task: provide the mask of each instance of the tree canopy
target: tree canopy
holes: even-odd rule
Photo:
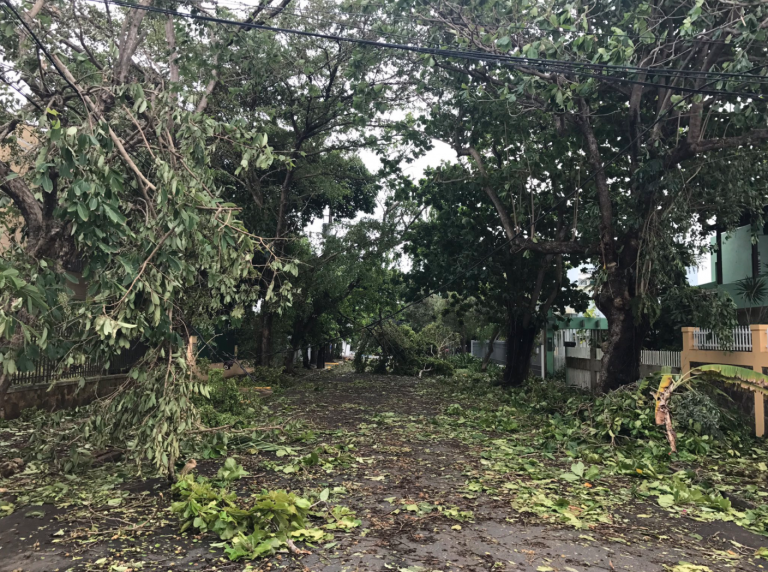
[[[123,352],[141,349],[145,355],[116,393],[98,404],[80,428],[99,443],[117,444],[160,471],[172,472],[185,433],[199,426],[193,397],[205,391],[188,348],[191,335],[247,327],[256,364],[292,366],[298,353],[343,337],[388,354],[378,367],[425,373],[445,347],[464,349],[472,332],[507,338],[505,384],[523,384],[535,338],[548,316],[587,308],[587,295],[568,279],[569,268],[590,267],[594,303],[609,321],[599,390],[637,381],[640,350],[649,339],[671,344],[660,332],[693,318],[724,331],[734,323],[729,299],[686,287],[685,269],[711,250],[709,236],[749,223],[755,237],[764,226],[766,120],[766,16],[761,5],[704,4],[699,0],[667,0],[654,4],[454,0],[378,3],[311,0],[312,15],[288,0],[268,0],[254,6],[183,3],[171,8],[146,0],[134,5],[46,0],[17,4],[7,0],[0,15],[0,42],[3,52],[0,121],[0,360],[0,408],[12,376],[47,358],[60,370],[90,362],[106,366]],[[417,181],[405,177],[406,167],[437,142],[447,143],[455,154]],[[422,353],[420,360],[397,360],[393,342]],[[314,235],[310,225],[327,216],[324,232]]]

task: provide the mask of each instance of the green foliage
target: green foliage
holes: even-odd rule
[[[706,394],[691,388],[690,390],[673,396],[672,403],[672,408],[677,425],[694,431],[699,434],[717,437],[721,435],[720,427],[722,420],[721,410],[713,400]]]
[[[135,11],[119,11],[108,25],[84,25],[82,41],[94,47],[88,58],[53,39],[76,17],[104,19],[102,15],[74,5],[63,5],[33,24],[58,60],[56,65],[32,55],[29,38],[9,31],[12,13],[1,13],[0,44],[21,83],[43,81],[55,91],[65,88],[64,73],[81,94],[99,94],[30,104],[17,102],[3,109],[5,155],[0,162],[2,201],[22,205],[15,224],[23,230],[2,253],[0,270],[0,356],[5,374],[32,370],[41,357],[53,360],[59,370],[89,361],[107,366],[126,349],[139,346],[149,349],[118,391],[89,410],[90,418],[67,430],[81,432],[67,440],[87,440],[90,447],[119,446],[132,460],[157,472],[167,472],[179,455],[181,440],[199,423],[194,398],[207,389],[191,375],[185,356],[190,323],[239,321],[259,295],[256,283],[265,267],[278,276],[291,266],[286,260],[261,261],[266,243],[246,229],[213,163],[218,143],[226,140],[235,169],[268,169],[276,160],[263,125],[244,119],[196,112],[201,68],[200,51],[212,48],[206,29],[172,25],[171,32],[183,35],[188,62],[175,68],[180,77],[171,80],[167,47],[148,31],[159,21],[142,13],[144,29]],[[138,41],[118,44],[114,29],[128,20],[135,20]],[[290,282],[283,281],[267,293],[272,302],[290,291]],[[1,217],[4,237],[13,217]],[[118,74],[116,61],[134,62]],[[72,286],[80,282],[79,297],[71,296]],[[136,48],[142,53],[141,64],[132,57]],[[20,176],[9,172],[9,156]],[[147,74],[142,67],[166,71]],[[78,275],[67,271],[75,265],[81,269]]]
[[[245,509],[239,508],[237,495],[226,490],[214,488],[206,478],[187,475],[173,486],[173,491],[183,498],[173,503],[170,510],[182,520],[181,532],[191,529],[202,533],[211,532],[226,542],[219,544],[231,560],[250,559],[272,554],[285,544],[291,533],[305,528],[305,521],[310,505],[309,501],[283,491],[264,492],[256,496],[250,506]]]
[[[205,388],[207,396],[203,395],[196,396],[193,401],[197,407],[200,414],[201,421],[207,426],[212,427],[227,425],[240,416],[246,409],[243,396],[237,378],[223,378],[223,370],[211,369],[209,373],[209,381]]]
[[[710,330],[723,343],[728,344],[732,338],[733,328],[738,325],[735,304],[728,294],[718,289],[709,290],[695,287],[680,286],[667,289],[661,297],[659,314],[652,324],[646,342],[646,347],[663,350],[678,351],[682,350],[682,337],[681,328],[694,326]]]
[[[282,378],[284,367],[255,366],[253,372],[241,379],[240,384],[247,387],[256,384],[262,387],[273,387],[279,384]]]
[[[465,370],[472,373],[478,374],[482,373],[482,360],[469,353],[456,353],[446,358],[446,361],[452,365],[457,370]],[[502,372],[502,368],[498,365],[494,363],[488,363],[487,366],[486,371],[490,376],[495,378],[500,376]]]
[[[375,373],[401,375],[452,375],[454,370],[452,365],[440,357],[451,344],[455,343],[456,335],[447,328],[438,324],[430,324],[416,334],[409,326],[385,322],[367,331],[355,351],[354,366],[358,372],[369,370]]]
[[[230,457],[226,459],[224,464],[217,473],[216,478],[225,482],[230,482],[241,478],[249,474],[235,459]]]
[[[226,488],[219,488],[206,478],[189,474],[177,481],[171,490],[182,499],[171,504],[171,511],[181,519],[181,532],[189,530],[216,535],[222,542],[212,545],[223,548],[230,560],[249,560],[273,554],[293,540],[307,540],[316,541],[332,539],[332,530],[345,531],[360,525],[360,520],[355,518],[355,513],[346,507],[335,505],[326,512],[310,512],[312,505],[310,501],[295,494],[280,490],[264,491],[245,500]],[[227,484],[248,474],[230,457],[220,469],[217,478]],[[325,517],[326,523],[322,529],[316,527],[308,528],[310,516]],[[327,488],[318,495],[321,502],[328,502],[329,492]]]
[[[457,376],[438,385],[440,392],[453,401],[431,425],[445,428],[453,437],[483,448],[481,456],[485,469],[467,484],[467,495],[483,491],[495,497],[501,489],[509,492],[514,509],[539,515],[579,528],[588,528],[597,523],[611,524],[620,504],[646,497],[668,511],[707,521],[731,521],[762,534],[768,533],[768,515],[761,506],[764,493],[750,484],[765,475],[762,446],[750,436],[750,421],[719,409],[721,421],[716,439],[695,427],[679,424],[679,452],[671,459],[664,429],[655,424],[655,401],[653,392],[659,380],[645,380],[598,397],[557,382],[532,378],[523,387],[505,391],[485,381]],[[759,506],[744,510],[734,508],[729,500],[734,491],[736,475],[748,477],[739,480],[737,495]],[[499,438],[489,439],[477,431],[491,431]],[[710,402],[703,411],[711,415]]]
[[[451,377],[454,373],[454,366],[449,362],[440,358],[427,357],[422,360],[422,369],[424,373],[421,375]]]

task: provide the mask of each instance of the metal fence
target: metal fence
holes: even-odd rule
[[[530,374],[538,376],[542,376],[545,365],[541,345],[536,345],[532,353],[530,368]],[[491,356],[489,362],[500,365],[506,365],[506,341],[495,341],[493,345]],[[488,348],[488,341],[483,341],[471,340],[471,353],[475,358],[484,359]]]
[[[56,361],[45,358],[41,358],[36,362],[34,370],[11,374],[11,386],[23,386],[86,378],[92,378],[101,376],[122,374],[127,373],[130,369],[146,352],[146,345],[137,345],[112,357],[108,368],[105,368],[103,362],[88,360],[82,365],[59,368]]]
[[[495,341],[493,344],[493,348],[490,359],[491,363],[502,365],[506,365],[506,341]],[[488,348],[488,340],[483,341],[471,340],[471,353],[475,358],[484,359]]]

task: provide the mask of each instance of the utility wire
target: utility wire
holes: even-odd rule
[[[693,77],[706,78],[714,75],[745,79],[745,73],[731,72],[706,72],[694,70],[680,70],[657,68],[646,68],[631,66],[621,66],[613,64],[597,64],[585,62],[567,62],[554,60],[531,58],[524,58],[475,50],[457,50],[457,53],[474,55],[490,58],[514,61],[522,59],[533,62],[555,62],[590,67],[594,69],[612,69],[616,71],[635,73],[652,73],[652,75],[668,74],[679,75],[688,75]],[[291,14],[306,19],[313,19],[330,22],[341,26],[347,26],[354,29],[363,29],[344,22],[314,17],[314,13],[335,15],[337,13],[320,10],[313,10],[312,14],[305,14],[301,8],[297,7],[300,12],[285,10],[280,14]],[[226,2],[248,8],[255,7],[236,0],[214,0],[214,4],[226,7]],[[540,33],[547,32],[570,33],[552,29],[527,27],[522,29],[526,29]],[[347,12],[341,11],[337,14],[346,15],[374,15],[361,12]],[[382,35],[410,39],[405,36],[382,32],[378,30],[373,30]],[[623,34],[597,34],[600,35],[622,37],[630,37]],[[750,80],[755,81],[768,78],[749,76]],[[126,5],[143,9],[143,7],[125,2]],[[396,19],[404,19],[401,17],[391,16]],[[239,23],[235,21],[227,21],[235,24]],[[439,45],[430,41],[430,44]],[[712,41],[716,43],[723,43],[718,41]],[[183,12],[177,15],[185,15]],[[643,36],[637,36],[638,40]]]
[[[558,208],[583,189],[595,179],[599,172],[604,171],[618,159],[639,140],[665,118],[678,106],[694,95],[691,93],[672,105],[650,125],[640,133],[634,137],[609,160],[605,163],[576,188],[565,195],[548,209],[544,209],[530,224],[535,225],[544,218],[556,212]],[[467,267],[455,273],[454,277],[429,290],[426,294],[386,316],[365,325],[358,327],[357,331],[370,330],[374,327],[393,318],[408,309],[420,303],[435,294],[445,291],[463,275],[473,270],[485,262],[498,252],[509,245],[522,236],[523,231],[519,230],[515,235],[500,244],[474,263]],[[296,349],[301,350],[310,348],[314,345],[321,345],[345,339],[339,336],[327,339],[321,344],[312,344]],[[261,358],[262,359],[285,353],[287,350],[273,352]],[[766,66],[760,66],[756,71]]]
[[[546,71],[556,71],[604,79],[609,77],[582,71],[579,69],[606,70],[622,73],[654,75],[670,74],[697,79],[708,79],[714,76],[717,79],[709,84],[728,80],[749,83],[760,82],[765,78],[730,72],[701,72],[689,70],[673,70],[574,62],[468,52],[460,50],[450,50],[412,45],[391,43],[288,28],[284,28],[231,20],[206,15],[185,13],[151,6],[143,6],[121,0],[104,0],[109,4],[123,7],[213,23],[316,38],[431,55],[505,64],[515,67],[526,67]],[[763,99],[764,95],[759,93],[745,93],[667,85],[622,78],[613,78],[608,80],[663,88],[688,93],[710,95],[727,95],[739,97]],[[95,3],[100,0],[88,0]]]
[[[278,28],[269,26],[224,20],[207,16],[195,16],[167,10],[139,6],[117,0],[103,0],[111,4],[186,17],[190,17],[218,23],[263,29],[268,31],[290,33],[306,36],[360,43],[369,45],[429,53],[427,48],[389,45],[368,40],[359,40],[333,36],[326,34]],[[639,134],[634,137],[607,162],[598,169],[583,183],[565,195],[548,209],[544,209],[532,223],[536,223],[555,212],[559,207],[593,181],[599,172],[603,171],[625,153],[634,143],[645,135],[667,116],[671,111],[701,90],[696,90],[683,97],[675,104],[671,106],[650,125]],[[432,289],[420,298],[409,303],[389,315],[357,329],[359,330],[370,330],[377,325],[398,315],[435,294],[445,290],[463,275],[487,261],[490,257],[522,236],[522,229],[513,236],[493,249],[484,256],[449,280]],[[46,48],[13,7],[9,0],[4,1],[27,30],[58,72],[77,93],[77,90],[58,69]],[[266,358],[285,353],[285,349],[261,357]],[[325,340],[323,344],[344,339],[338,336]],[[714,79],[701,87],[703,89],[721,80]],[[758,71],[766,66],[759,66],[749,71]],[[308,345],[300,350],[312,347]]]
[[[22,16],[21,17],[9,0],[4,0],[5,3],[19,21],[30,35],[49,61],[50,61],[56,71],[74,91],[78,95],[79,93],[78,89],[66,77],[59,69],[46,47],[35,34]]]
[[[704,72],[696,70],[684,70],[657,68],[646,68],[653,71],[652,76],[676,78],[686,75],[698,79],[706,79],[716,74],[724,78],[730,78],[734,81],[742,80],[748,83],[768,84],[768,76],[751,76],[736,72]],[[284,11],[283,13],[291,15],[302,20],[322,22],[329,22],[338,26],[357,30],[368,33],[372,32],[385,37],[413,41],[413,38],[399,34],[384,32],[375,28],[367,28],[336,20],[331,20],[322,16],[316,16],[315,12],[327,14],[334,14],[331,12],[315,11],[311,14],[302,12],[296,12]],[[603,69],[609,64],[596,64],[585,62],[570,63],[559,60],[541,60],[547,62],[552,62],[551,66],[561,65],[566,66],[571,65],[596,69]],[[477,56],[483,59],[489,57],[501,59],[511,57],[500,54],[496,54],[474,50],[455,50],[459,54]],[[638,68],[623,66],[614,66],[614,71],[628,73],[636,73]],[[646,86],[657,87],[659,83],[634,81],[633,83]],[[716,94],[727,93],[721,90],[709,90],[705,94]],[[597,75],[588,75],[595,78],[604,79],[609,76]],[[430,45],[436,46],[441,44],[431,41],[425,41]],[[572,73],[566,68],[560,73]],[[249,6],[239,2],[234,2],[244,7]],[[554,31],[545,29],[539,31],[548,32]],[[223,4],[217,2],[217,5],[228,7]],[[549,71],[557,71],[551,67]],[[343,16],[349,13],[341,12]],[[626,81],[620,79],[616,81]],[[583,73],[578,75],[587,75]]]
[[[694,70],[680,70],[660,68],[651,68],[559,60],[555,60],[498,54],[474,50],[463,50],[439,48],[427,48],[406,44],[395,44],[342,36],[284,28],[231,20],[204,15],[193,14],[149,6],[143,6],[122,0],[106,0],[111,4],[148,11],[224,24],[270,31],[308,36],[393,49],[397,49],[450,57],[466,57],[473,59],[504,61],[533,65],[554,65],[563,66],[568,65],[598,70],[609,69],[618,72],[656,75],[667,74],[707,79],[713,76],[753,82],[768,78],[749,76],[745,73],[729,72],[706,72]],[[88,0],[94,2],[100,2],[100,0]]]
[[[566,29],[562,27],[546,28],[513,24],[506,25],[502,23],[476,20],[471,23],[480,26],[487,27],[492,26],[511,31],[529,31],[537,33],[545,32],[566,35],[579,34],[578,38],[591,36],[627,38],[642,41],[648,40],[648,36],[624,33],[620,34],[616,33],[581,31],[573,29]],[[712,33],[708,30],[686,38],[679,37],[672,38],[671,42],[683,42],[713,44],[723,44],[725,40],[717,40],[700,38],[701,34]],[[313,9],[313,13],[332,15],[361,16],[375,17],[379,15],[375,12],[364,12],[340,10],[336,12]],[[252,10],[258,6],[235,0],[210,0],[213,4],[228,7],[236,6]],[[410,22],[430,22],[425,17],[417,14],[406,16],[385,13],[389,19]],[[391,8],[391,5],[366,1],[366,6],[375,6],[381,8]],[[285,8],[280,14],[295,14],[297,13]],[[654,43],[659,43],[660,35],[653,34],[655,39]],[[757,42],[752,45],[763,45],[765,42]],[[296,7],[292,10],[304,10],[300,7]]]

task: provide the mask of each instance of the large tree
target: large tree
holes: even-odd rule
[[[376,150],[384,147],[389,135],[382,129],[394,104],[406,105],[408,80],[401,65],[393,66],[381,51],[360,48],[353,43],[291,35],[247,34],[243,42],[221,49],[214,47],[217,85],[208,98],[208,108],[230,121],[240,119],[257,124],[269,119],[269,141],[288,161],[275,167],[251,163],[244,170],[221,148],[220,167],[229,174],[228,182],[236,192],[235,199],[248,210],[246,221],[253,232],[270,237],[273,255],[279,257],[290,253],[290,241],[301,235],[306,224],[329,208],[335,219],[351,218],[361,211],[371,214],[376,191],[367,171],[353,153],[360,149]],[[312,7],[327,16],[315,19],[285,9],[276,20],[283,27],[330,34],[342,34],[359,39],[378,39],[374,18],[349,17],[336,2],[317,0]],[[260,329],[261,344],[260,359],[265,362],[273,352],[273,324],[277,308],[267,297],[277,276],[269,270],[263,274],[260,289],[262,299]]]
[[[456,292],[465,297],[475,297],[489,312],[497,314],[497,319],[506,326],[503,331],[507,344],[506,365],[503,378],[504,385],[515,386],[522,384],[528,377],[531,356],[535,341],[550,312],[564,313],[566,305],[586,310],[586,296],[575,288],[567,276],[567,269],[580,260],[572,255],[531,252],[524,256],[508,248],[508,238],[492,200],[481,191],[486,186],[496,187],[514,171],[515,165],[503,166],[495,173],[473,171],[463,165],[447,165],[430,173],[414,192],[430,209],[426,220],[414,224],[409,236],[407,251],[413,258],[412,279],[420,291],[438,289],[444,294]],[[552,215],[539,222],[535,236],[543,240],[549,237],[561,237],[570,231],[562,216]],[[537,198],[525,196],[522,204],[518,203],[521,217],[526,211],[525,205]]]
[[[204,112],[197,83],[207,67],[200,60],[216,30],[137,9],[125,10],[86,3],[39,0],[33,6],[7,3],[0,15],[0,44],[4,53],[3,96],[8,105],[0,111],[0,142],[5,150],[0,165],[0,196],[9,243],[0,258],[0,401],[14,371],[31,368],[43,354],[62,368],[89,360],[105,364],[128,347],[147,346],[146,356],[114,394],[101,402],[79,430],[99,444],[112,443],[127,448],[136,459],[171,472],[184,435],[198,423],[190,398],[201,386],[191,374],[186,349],[193,322],[240,317],[255,300],[244,282],[258,280],[253,253],[270,246],[244,228],[213,171],[211,157],[217,145],[226,140],[241,164],[253,160],[266,168],[275,157],[258,122],[223,121]],[[66,274],[69,269],[80,269],[79,280],[87,285],[83,300],[66,295],[76,279]],[[223,32],[235,44],[242,37]]]
[[[765,189],[748,183],[753,175],[743,161],[730,159],[735,155],[758,157],[768,137],[765,100],[759,96],[765,83],[766,52],[763,47],[767,20],[763,5],[719,3],[706,7],[698,0],[666,0],[652,3],[570,2],[556,0],[547,4],[441,0],[437,2],[399,4],[390,8],[398,18],[407,5],[409,27],[423,31],[434,44],[484,55],[479,62],[456,57],[429,57],[421,83],[425,90],[444,100],[448,91],[465,106],[496,104],[498,111],[539,125],[527,135],[540,150],[568,141],[572,156],[583,163],[581,183],[573,185],[564,204],[571,211],[579,200],[583,205],[577,240],[537,240],[512,226],[511,246],[538,253],[571,252],[576,244],[595,255],[595,302],[610,322],[601,372],[602,390],[637,380],[640,349],[665,285],[667,266],[681,263],[674,249],[689,240],[696,222],[712,220],[718,204],[703,200],[707,181],[699,184],[702,166],[715,163],[737,193],[721,211],[739,212],[743,206],[765,202]],[[515,153],[521,162],[527,157],[530,146],[497,150],[502,154]],[[476,121],[476,115],[455,113],[458,122]],[[512,206],[499,194],[498,215]],[[429,80],[452,73],[453,82]],[[478,159],[467,149],[479,169],[488,156]],[[471,130],[471,122],[459,130],[460,134]]]

